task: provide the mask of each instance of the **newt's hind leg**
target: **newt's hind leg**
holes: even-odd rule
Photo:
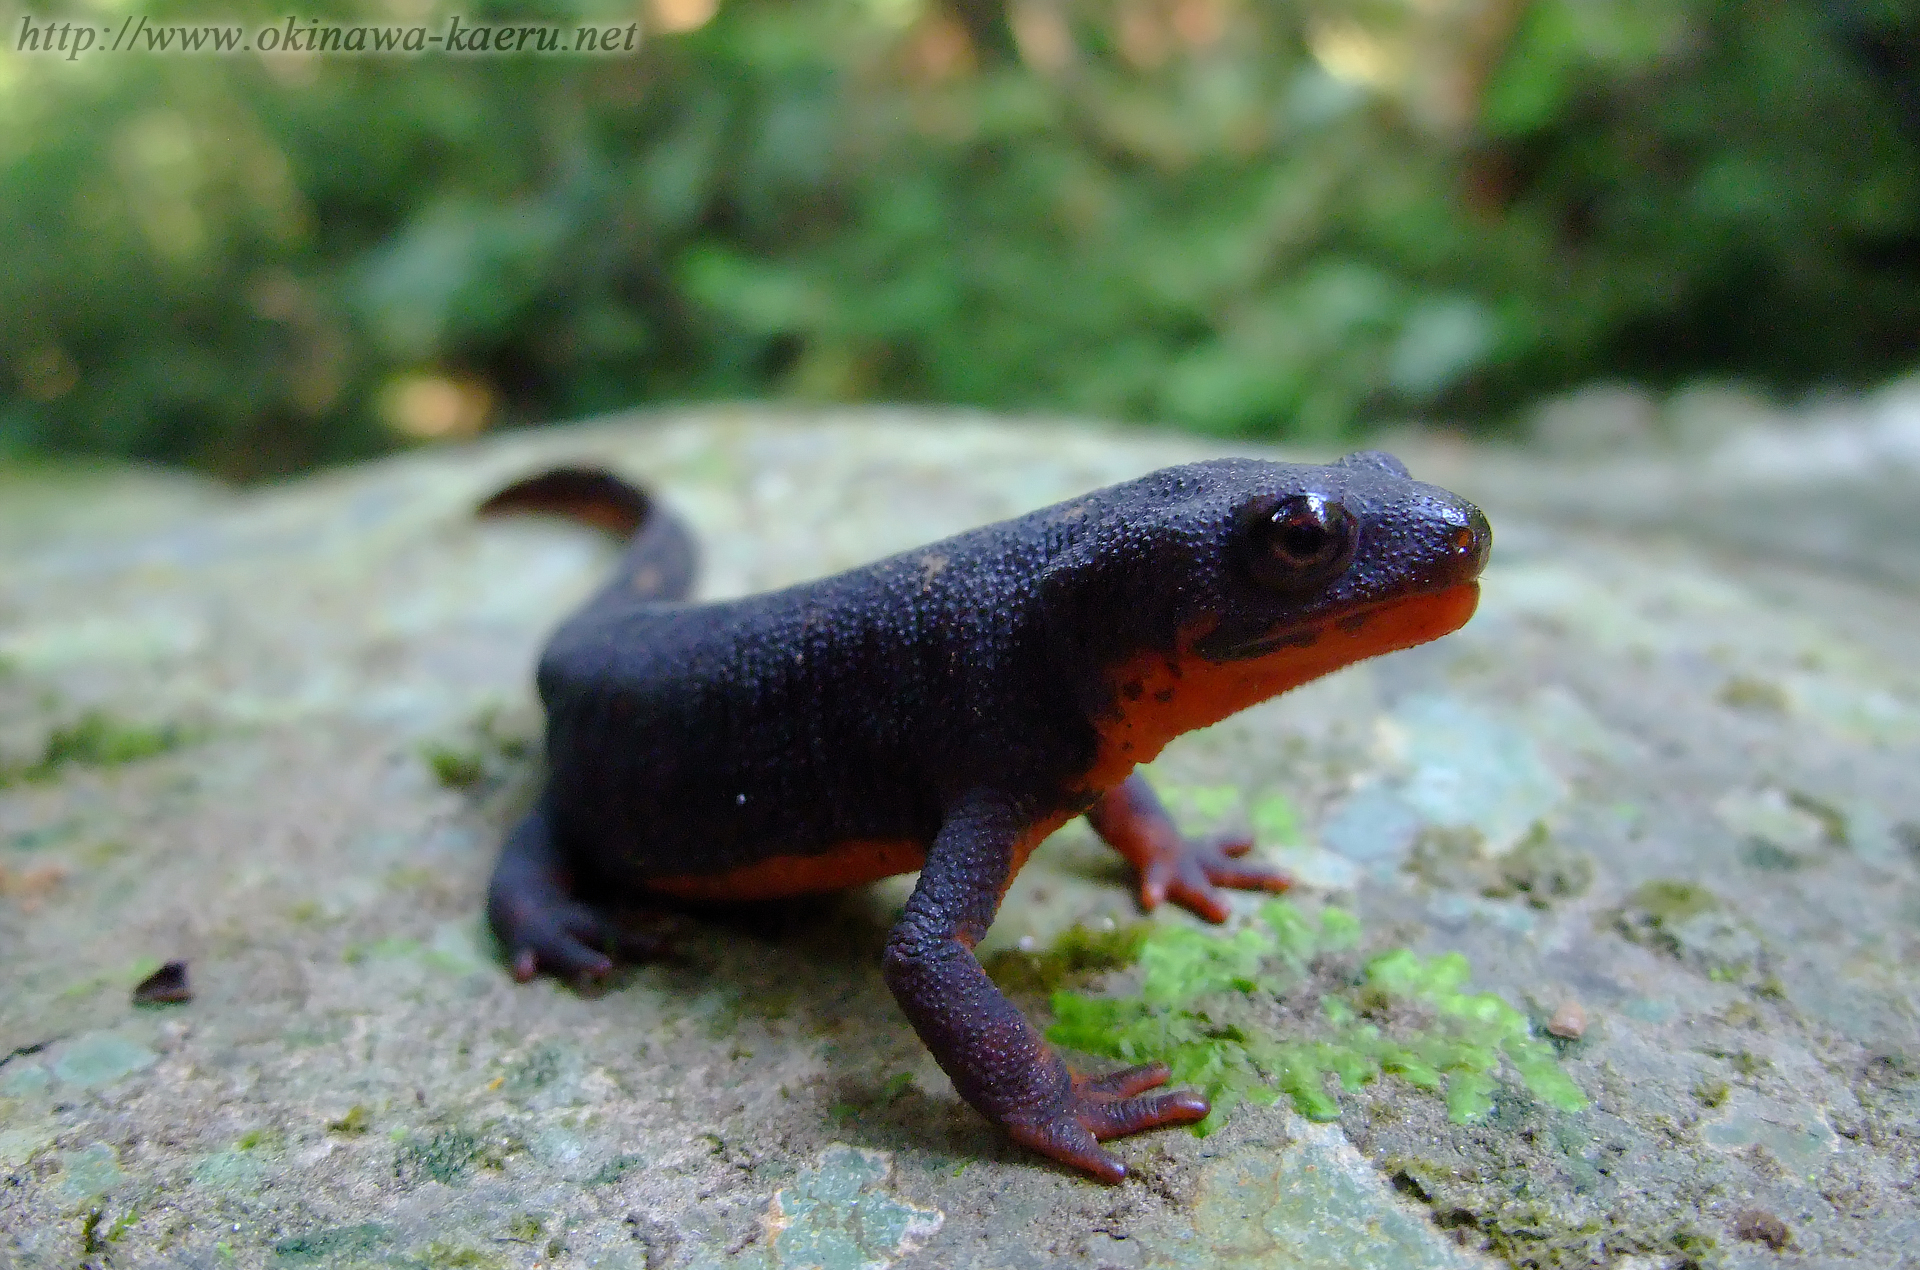
[[[489,884],[487,910],[491,927],[506,948],[513,977],[523,983],[542,971],[566,978],[602,978],[613,969],[612,952],[639,957],[658,950],[651,942],[626,937],[610,918],[571,895],[569,873],[553,839],[545,804],[537,806],[507,837]]]
[[[1145,778],[1135,773],[1119,786],[1104,793],[1086,815],[1097,834],[1132,864],[1138,873],[1142,906],[1149,911],[1168,898],[1209,921],[1224,922],[1230,913],[1219,887],[1281,892],[1293,884],[1290,876],[1261,864],[1240,861],[1251,849],[1254,841],[1245,834],[1215,835],[1192,843],[1182,835]]]

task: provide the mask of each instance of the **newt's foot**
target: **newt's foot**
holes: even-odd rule
[[[1291,887],[1292,879],[1282,872],[1260,863],[1240,861],[1254,845],[1247,834],[1224,834],[1190,842],[1180,832],[1147,782],[1137,773],[1101,796],[1085,814],[1098,834],[1133,864],[1139,876],[1141,904],[1149,911],[1169,899],[1201,917],[1216,923],[1225,921],[1230,911],[1220,887],[1281,892]]]
[[[607,914],[572,897],[566,868],[554,845],[543,804],[539,805],[509,835],[488,886],[487,913],[492,930],[505,947],[513,978],[525,983],[541,972],[576,980],[598,980],[612,972],[614,953],[633,961],[661,953],[665,945],[658,939],[628,933]]]
[[[1099,1141],[1163,1126],[1190,1123],[1205,1118],[1211,1107],[1205,1098],[1192,1090],[1178,1090],[1141,1097],[1142,1092],[1163,1085],[1170,1078],[1169,1068],[1156,1062],[1094,1077],[1075,1075],[1057,1105],[1033,1120],[1007,1124],[1010,1134],[1016,1140],[1052,1158],[1088,1172],[1103,1182],[1117,1183],[1127,1175],[1125,1164],[1098,1145]]]
[[[1257,862],[1241,862],[1255,844],[1247,835],[1225,834],[1191,842],[1176,836],[1177,846],[1155,853],[1140,870],[1140,898],[1143,907],[1150,911],[1168,899],[1215,924],[1226,920],[1230,912],[1220,887],[1281,893],[1293,884],[1290,876]]]
[[[493,927],[507,949],[511,971],[516,981],[527,982],[542,972],[573,979],[600,979],[614,968],[610,952],[618,946],[619,934],[604,916],[578,901],[558,897],[519,897],[494,906]]]
[[[611,973],[616,959],[628,962],[650,961],[671,951],[665,939],[625,930],[612,919],[576,901],[565,901],[555,907],[537,913],[513,929],[511,938],[502,937],[508,948],[511,973],[518,982],[528,982],[541,972],[576,981],[598,981]]]

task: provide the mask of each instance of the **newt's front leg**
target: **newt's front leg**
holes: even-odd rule
[[[1097,1142],[1154,1127],[1197,1121],[1209,1112],[1207,1100],[1190,1090],[1145,1094],[1170,1077],[1165,1065],[1151,1064],[1091,1078],[1074,1073],[990,981],[971,951],[989,927],[1011,872],[1015,843],[1025,826],[1021,817],[995,796],[977,796],[952,812],[929,852],[917,886],[887,944],[884,979],[915,1028],[962,1096],[987,1118],[1006,1127],[1014,1139],[1110,1183],[1123,1179],[1127,1168]]]
[[[1230,913],[1219,887],[1281,892],[1293,883],[1286,874],[1257,863],[1241,862],[1254,843],[1247,835],[1218,835],[1190,843],[1179,831],[1145,778],[1136,773],[1103,795],[1085,815],[1100,837],[1128,860],[1138,872],[1141,905],[1148,910],[1169,899],[1211,922],[1224,922]]]

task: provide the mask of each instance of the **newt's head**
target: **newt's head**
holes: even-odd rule
[[[1132,761],[1144,761],[1173,735],[1211,723],[1270,696],[1358,660],[1432,640],[1459,627],[1471,616],[1491,544],[1491,530],[1479,508],[1444,490],[1415,481],[1397,458],[1363,451],[1323,467],[1234,458],[1170,468],[1058,510],[1091,522],[1064,555],[1050,599],[1056,631],[1076,627],[1082,653],[1098,665],[1100,707]]]
[[[1412,480],[1399,460],[1380,451],[1354,453],[1326,467],[1240,462],[1210,466],[1215,488],[1172,516],[1179,537],[1196,534],[1195,580],[1205,579],[1201,609],[1182,624],[1194,653],[1214,661],[1254,659],[1291,647],[1312,647],[1330,620],[1361,631],[1372,609],[1405,606],[1459,589],[1474,593],[1491,548],[1491,529],[1480,509],[1447,491]],[[1353,660],[1371,653],[1356,647]]]

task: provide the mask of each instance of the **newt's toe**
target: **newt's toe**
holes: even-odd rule
[[[1240,860],[1252,849],[1252,840],[1242,835],[1225,835],[1194,842],[1181,841],[1178,847],[1159,854],[1142,873],[1141,886],[1142,903],[1148,910],[1167,899],[1212,922],[1224,922],[1230,913],[1221,888],[1283,892],[1293,884],[1289,875],[1260,863]]]
[[[1110,1184],[1120,1182],[1128,1173],[1123,1162],[1098,1145],[1100,1141],[1169,1125],[1191,1123],[1206,1117],[1211,1107],[1202,1095],[1186,1089],[1146,1095],[1142,1092],[1165,1084],[1170,1074],[1166,1065],[1154,1063],[1093,1077],[1075,1075],[1057,1103],[1041,1116],[1007,1125],[1015,1140]]]
[[[1280,892],[1292,885],[1289,876],[1263,864],[1241,860],[1252,850],[1254,840],[1243,832],[1190,840],[1180,832],[1147,782],[1136,773],[1118,786],[1104,793],[1086,813],[1096,832],[1133,864],[1138,873],[1141,905],[1149,911],[1169,899],[1210,921],[1223,922],[1230,912],[1220,887]]]
[[[1081,1121],[1095,1137],[1102,1140],[1128,1135],[1148,1129],[1194,1122],[1204,1118],[1210,1111],[1210,1103],[1197,1092],[1183,1089],[1156,1094],[1093,1104],[1082,1112]]]
[[[1082,1095],[1095,1101],[1128,1098],[1164,1084],[1170,1077],[1170,1070],[1165,1063],[1148,1063],[1097,1076],[1076,1077]]]
[[[543,972],[570,979],[601,979],[613,971],[613,960],[606,950],[621,947],[620,934],[599,914],[577,902],[566,901],[546,906],[529,903],[514,904],[495,926],[508,949],[513,978],[524,983]]]

